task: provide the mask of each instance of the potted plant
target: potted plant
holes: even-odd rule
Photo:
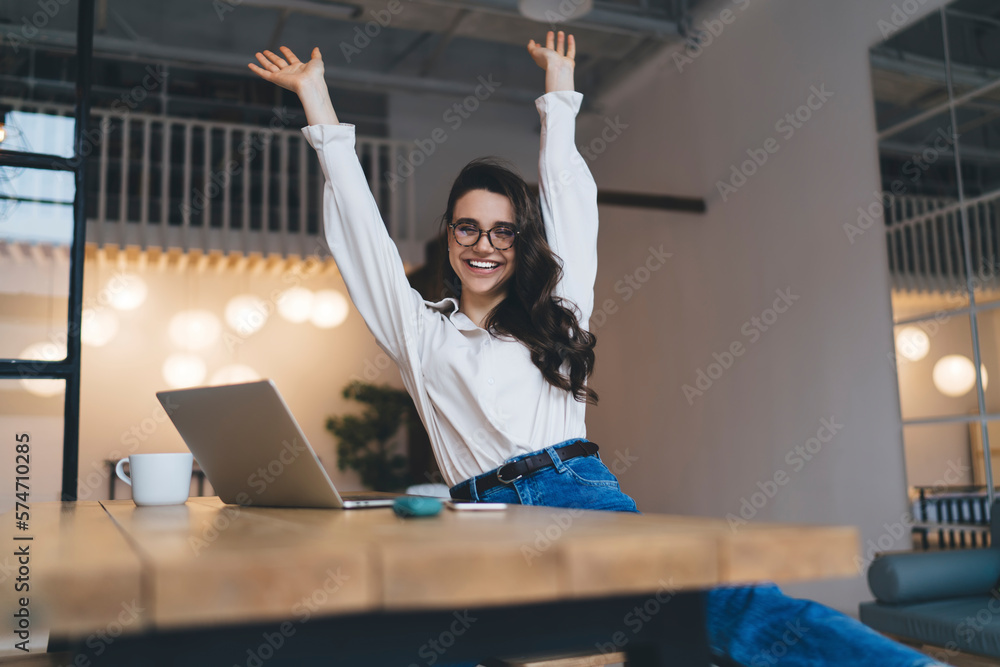
[[[339,470],[356,470],[366,487],[378,491],[401,491],[415,482],[405,448],[406,438],[400,435],[401,427],[407,426],[412,433],[414,423],[422,427],[411,398],[406,391],[385,385],[379,386],[355,380],[344,387],[343,396],[368,405],[360,415],[349,415],[328,418],[326,427],[337,439],[337,464]]]

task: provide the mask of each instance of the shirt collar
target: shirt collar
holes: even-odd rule
[[[480,328],[466,315],[459,311],[459,303],[457,299],[453,297],[448,297],[438,302],[425,301],[427,306],[443,314],[461,331],[475,330]]]

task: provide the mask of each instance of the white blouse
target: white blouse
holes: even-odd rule
[[[324,193],[325,236],[352,299],[378,344],[398,366],[404,383],[427,430],[436,459],[447,483],[452,485],[496,467],[512,456],[535,451],[568,439],[586,437],[585,403],[575,400],[570,392],[551,386],[531,360],[529,349],[518,340],[495,338],[458,310],[457,298],[428,302],[408,283],[397,248],[389,236],[355,152],[355,126],[343,123],[307,126],[301,130],[318,155],[327,181]],[[548,242],[563,264],[563,277],[554,294],[576,303],[581,328],[586,329],[592,310],[597,261],[598,208],[596,183],[575,145],[575,121],[583,96],[577,91],[547,92],[535,102],[541,118],[539,177],[540,204]],[[560,370],[568,375],[568,359]]]

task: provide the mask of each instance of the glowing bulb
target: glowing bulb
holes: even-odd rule
[[[83,309],[82,318],[81,339],[82,343],[94,347],[102,347],[111,341],[117,334],[119,330],[119,320],[114,311],[104,308],[90,309]]]
[[[255,295],[245,294],[234,297],[228,301],[225,310],[225,319],[229,326],[243,336],[248,336],[260,330],[268,320],[270,312],[263,300]]]
[[[976,380],[973,362],[963,355],[947,355],[936,362],[932,372],[932,378],[935,386],[941,393],[951,397],[957,397],[965,395],[974,387]],[[981,365],[980,371],[982,375],[984,392],[988,385],[988,377],[985,366]]]
[[[300,287],[292,287],[282,293],[278,300],[278,309],[280,314],[289,321],[296,323],[304,322],[310,317],[314,295],[310,290]]]
[[[67,349],[64,344],[46,341],[35,343],[24,349],[19,357],[20,359],[50,361],[61,361],[65,359],[67,354]]]
[[[188,353],[176,353],[169,356],[165,361],[162,367],[163,377],[170,388],[184,388],[198,385],[204,381],[207,371],[204,361],[196,355]]]
[[[246,365],[238,364],[232,364],[219,369],[211,377],[209,383],[212,385],[218,385],[237,384],[256,381],[261,379],[259,374],[252,368]]]
[[[929,338],[924,331],[916,327],[909,326],[902,329],[896,337],[896,346],[900,355],[911,361],[917,361],[922,359],[929,353]]]
[[[338,290],[321,290],[315,293],[309,320],[316,326],[322,328],[333,328],[340,325],[347,318],[349,307],[347,300]]]
[[[49,342],[40,342],[31,345],[20,353],[19,358],[29,360],[54,361],[63,361],[67,355],[67,349],[64,344]],[[20,381],[25,390],[37,396],[48,397],[60,394],[65,391],[65,381],[61,379],[39,378],[22,378]]]
[[[114,308],[121,310],[133,310],[142,305],[148,296],[148,288],[144,280],[135,274],[121,273],[109,280],[103,291]]]
[[[206,349],[217,341],[221,333],[221,324],[218,317],[206,310],[191,310],[178,313],[171,319],[168,331],[170,338],[175,345],[184,350],[193,351]]]

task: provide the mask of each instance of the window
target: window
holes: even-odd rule
[[[883,219],[892,289],[895,354],[889,361],[897,370],[908,483],[912,490],[993,495],[993,488],[1000,480],[1000,451],[991,460],[989,443],[1000,435],[991,424],[1000,418],[1000,48],[1000,7],[958,0],[918,21],[899,15],[879,25],[887,38],[870,51],[882,192],[860,208],[847,233],[863,233]]]

